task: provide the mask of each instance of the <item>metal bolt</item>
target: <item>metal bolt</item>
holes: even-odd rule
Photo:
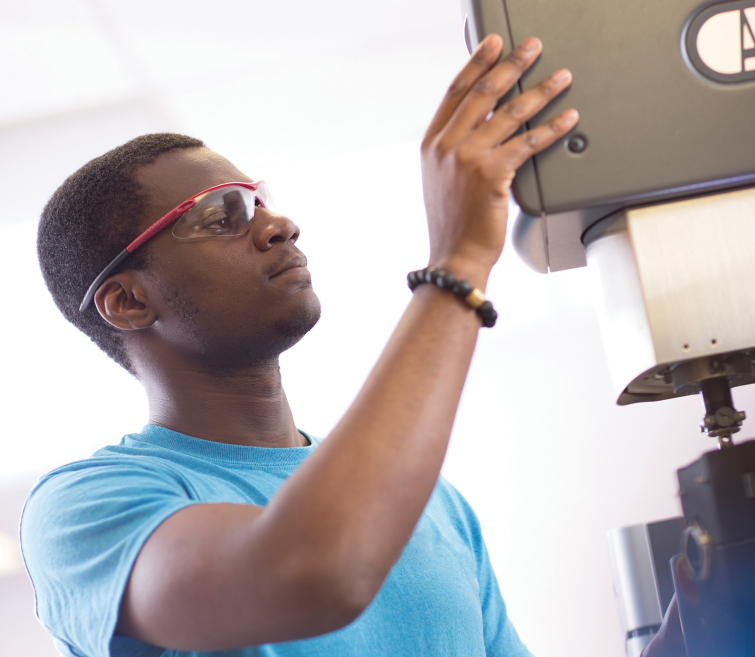
[[[583,135],[575,134],[568,138],[566,144],[566,148],[572,153],[578,154],[584,152],[587,146],[587,139]]]

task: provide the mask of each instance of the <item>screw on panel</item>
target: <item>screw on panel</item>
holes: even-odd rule
[[[569,137],[566,141],[565,145],[567,150],[572,153],[577,154],[581,153],[585,151],[587,147],[587,140],[585,136],[580,134],[576,134]]]

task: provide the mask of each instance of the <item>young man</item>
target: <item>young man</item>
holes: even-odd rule
[[[22,521],[22,547],[37,596],[38,614],[65,656],[222,654],[229,655],[529,655],[507,618],[474,513],[439,473],[478,330],[493,317],[466,288],[441,289],[436,277],[420,285],[369,379],[345,416],[323,444],[296,429],[280,380],[277,358],[312,327],[320,315],[304,256],[295,245],[299,231],[290,219],[271,210],[263,187],[196,140],[175,135],[147,135],[94,160],[66,181],[46,207],[39,230],[40,259],[47,284],[63,313],[143,383],[150,402],[150,423],[142,432],[43,477],[30,496]],[[422,142],[423,176],[431,246],[430,263],[482,291],[503,247],[509,187],[517,167],[564,135],[577,123],[577,112],[569,110],[542,127],[517,135],[518,128],[570,84],[571,74],[563,69],[485,118],[541,51],[540,41],[530,38],[497,65],[502,40],[494,36],[485,40],[451,86]]]

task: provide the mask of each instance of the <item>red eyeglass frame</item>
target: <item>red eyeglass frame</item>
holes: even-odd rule
[[[91,284],[86,293],[79,308],[80,312],[85,311],[91,303],[97,290],[107,277],[130,255],[150,239],[167,227],[180,219],[185,213],[196,205],[196,199],[208,193],[221,188],[232,186],[240,186],[255,191],[265,182],[261,180],[253,183],[243,182],[231,182],[220,184],[204,190],[196,194],[183,202],[164,215],[144,231],[121,251],[100,273]]]

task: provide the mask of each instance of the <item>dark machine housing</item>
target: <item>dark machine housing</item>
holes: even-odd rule
[[[570,89],[538,115],[528,127],[542,124],[570,106],[580,110],[580,123],[560,144],[540,153],[518,171],[512,191],[523,213],[517,225],[516,247],[523,259],[540,272],[574,268],[586,264],[581,237],[589,226],[622,207],[645,204],[755,184],[755,77],[754,2],[703,3],[698,0],[631,0],[615,1],[579,0],[464,0],[467,46],[473,49],[486,34],[497,33],[504,37],[504,55],[528,36],[538,35],[545,45],[541,57],[524,76],[514,93],[523,91],[559,68],[568,67],[575,77]],[[739,70],[731,73],[718,73],[703,63],[716,57],[706,52],[706,35],[712,24],[725,31],[729,25],[731,45],[740,58]],[[720,70],[728,62],[711,62]]]

